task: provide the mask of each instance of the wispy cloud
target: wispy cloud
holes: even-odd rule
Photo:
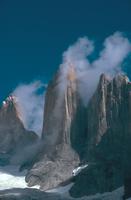
[[[131,51],[131,44],[127,38],[123,36],[121,32],[116,32],[116,33],[112,35],[105,39],[103,46],[103,50],[100,53],[98,58],[92,62],[88,59],[89,55],[91,55],[95,47],[94,43],[86,37],[82,38],[79,38],[77,42],[68,48],[66,52],[64,52],[63,57],[63,62],[60,67],[61,73],[62,75],[60,81],[59,88],[64,88],[64,87],[67,83],[67,75],[71,66],[75,68],[77,78],[79,86],[79,93],[85,104],[87,104],[90,98],[94,92],[98,83],[99,77],[102,73],[105,73],[111,76],[115,75],[117,73],[122,71],[122,64],[124,60]]]
[[[130,41],[119,32],[117,32],[105,39],[102,50],[99,54],[98,58],[91,63],[89,57],[95,49],[94,42],[90,40],[87,37],[79,38],[76,43],[70,46],[63,54],[63,62],[60,66],[60,71],[61,75],[59,78],[59,90],[58,88],[59,95],[59,99],[58,106],[61,105],[62,99],[63,99],[65,90],[68,83],[67,77],[70,67],[72,66],[75,68],[78,85],[78,91],[85,105],[86,105],[93,94],[97,86],[99,80],[99,76],[103,73],[113,76],[117,73],[122,71],[122,65],[125,59],[131,51],[131,45]],[[18,97],[18,101],[20,106],[23,120],[26,128],[34,131],[40,135],[41,133],[43,123],[44,93],[44,87],[46,86],[39,81],[36,81],[29,84],[22,84],[17,87],[13,93]],[[42,93],[40,92],[41,88],[43,91]]]
[[[36,132],[36,133],[40,135],[42,130],[43,120],[44,102],[44,89],[45,85],[39,81],[37,81],[27,84],[21,84],[14,90],[13,94],[17,97],[21,115],[25,126],[28,130],[32,130]]]

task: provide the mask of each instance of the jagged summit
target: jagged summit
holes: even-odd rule
[[[9,95],[2,103],[2,107],[4,108],[8,108],[8,107],[16,104],[17,100],[15,96],[11,95]]]
[[[67,80],[71,81],[72,82],[76,80],[76,74],[74,65],[70,63],[69,66],[70,66],[67,74]]]
[[[0,110],[1,119],[2,121],[2,115],[4,119],[5,116],[11,117],[9,116],[12,115],[12,117],[19,118],[20,116],[19,108],[18,108],[19,106],[18,105],[17,98],[15,96],[11,95],[9,95],[2,103]]]
[[[92,194],[112,191],[117,188],[130,181],[131,179],[131,161],[130,157],[131,149],[131,84],[127,76],[123,74],[117,74],[113,79],[108,79],[106,75],[102,74],[100,78],[98,86],[88,105],[87,112],[86,122],[87,126],[86,130],[86,138],[85,136],[86,144],[85,159],[87,159],[89,163],[95,163],[89,169],[84,171],[76,178],[76,182],[71,190],[71,194],[76,197]]]
[[[10,94],[3,102],[1,107],[0,110],[0,153],[9,153],[9,154],[16,151],[16,149],[23,145],[30,144],[36,140],[37,139],[37,135],[33,132],[26,130],[23,123],[21,116],[17,99],[14,95]]]
[[[89,163],[89,167],[81,171],[75,178],[75,183],[70,192],[72,196],[76,197],[108,191],[111,191],[124,184],[123,180],[126,180],[127,170],[131,175],[131,162],[129,157],[131,150],[130,146],[131,136],[130,129],[131,131],[131,84],[127,76],[123,74],[117,74],[115,77],[111,78],[104,74],[100,76],[99,82],[95,92],[89,101],[87,107],[84,106],[78,92],[78,83],[74,66],[70,65],[62,78],[60,70],[50,83],[49,83],[46,94],[45,102],[43,131],[42,135],[44,143],[43,150],[30,171],[26,176],[26,180],[30,186],[39,184],[43,190],[55,187],[71,178],[73,170],[78,167],[79,162],[84,163]]]
[[[98,193],[109,192],[121,186],[131,180],[131,159],[130,161],[131,150],[131,83],[127,76],[123,74],[117,74],[115,77],[111,78],[105,74],[101,74],[96,90],[90,99],[87,106],[83,105],[83,102],[78,91],[79,86],[76,70],[74,65],[69,63],[68,69],[60,69],[49,84],[46,92],[44,112],[44,117],[41,148],[36,157],[33,158],[33,162],[29,163],[31,167],[26,176],[26,180],[29,186],[40,185],[42,190],[47,190],[58,186],[59,185],[75,180],[74,186],[71,188],[70,192],[72,196],[76,197]],[[20,117],[18,102],[16,97],[10,94],[3,103],[2,107],[0,109],[0,154],[12,152],[11,153],[33,141],[37,141],[37,136],[33,133],[25,129],[24,125]],[[80,163],[86,163],[86,167],[81,169]],[[74,172],[80,172],[75,174],[75,177],[72,177]]]
[[[4,100],[6,101],[3,101],[3,104],[8,104],[12,102],[13,104],[13,102],[17,102],[17,97],[11,94]]]
[[[84,124],[85,116],[84,106],[83,106],[77,89],[78,85],[75,68],[71,63],[66,69],[60,68],[60,69],[49,84],[46,92],[44,112],[44,121],[43,125],[42,138],[44,142],[43,150],[44,148],[43,154],[41,153],[40,159],[34,165],[26,177],[26,181],[31,185],[40,184],[42,189],[46,190],[57,186],[63,182],[69,179],[72,175],[73,169],[77,167],[80,161],[80,157],[79,152],[80,147],[83,143],[84,138],[83,134],[85,126]],[[82,139],[78,140],[80,133]],[[50,181],[53,179],[55,181]]]
[[[77,86],[75,70],[73,66],[69,66],[69,68],[63,79],[60,78],[63,77],[62,71],[58,71],[56,75],[53,80],[49,84],[47,90],[45,99],[44,118],[44,122],[43,127],[42,136],[44,143],[44,150],[39,162],[36,162],[26,177],[26,181],[31,185],[40,184],[42,189],[46,190],[50,188],[55,187],[72,176],[72,172],[74,168],[78,166],[79,161],[79,157],[76,151],[72,147],[71,142],[71,138],[72,126],[76,117],[78,108],[80,104],[79,100],[79,96],[77,92]],[[77,128],[77,122],[75,126]],[[55,181],[50,181],[53,179]],[[36,172],[36,168],[38,169]]]
[[[16,107],[15,108],[17,111],[19,106],[18,104],[18,100],[17,97],[11,94],[2,102],[1,109],[4,108],[2,109],[7,109],[12,107]]]
[[[45,104],[46,104],[44,112],[44,121],[42,135],[42,136],[48,143],[48,139],[50,143],[51,141],[50,137],[54,135],[55,135],[54,138],[53,142],[55,142],[55,138],[59,144],[63,141],[61,140],[67,140],[67,138],[63,137],[63,131],[64,129],[66,134],[69,131],[68,126],[70,127],[70,124],[72,119],[75,114],[77,106],[78,101],[77,86],[76,78],[76,74],[74,66],[70,64],[68,71],[66,74],[66,80],[61,79],[61,71],[58,71],[56,75],[53,79],[49,84],[47,90],[45,100]],[[69,136],[68,138],[68,142],[66,143],[70,143],[69,140]],[[54,127],[56,127],[56,132],[54,128]],[[59,136],[58,137],[58,138],[55,137]]]

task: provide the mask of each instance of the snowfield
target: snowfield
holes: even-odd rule
[[[0,167],[0,196],[3,199],[7,197],[10,199],[13,196],[17,200],[17,198],[24,200],[25,196],[27,195],[31,198],[35,193],[37,196],[38,200],[42,198],[43,199],[47,195],[49,200],[52,200],[52,195],[54,196],[54,200],[56,199],[57,200],[59,195],[60,198],[58,199],[63,200],[75,200],[75,199],[70,197],[68,192],[71,187],[72,187],[73,183],[63,187],[60,187],[44,192],[36,189],[39,189],[39,186],[32,187],[30,190],[25,181],[25,177],[26,171],[20,173],[17,166],[8,166],[4,167]],[[122,200],[122,197],[124,192],[124,188],[122,187],[112,192],[108,192],[103,194],[98,194],[90,196],[87,197],[87,196],[81,198],[77,198],[77,200]],[[131,198],[127,199],[130,200],[131,200]],[[11,190],[6,190],[9,189]]]
[[[0,190],[15,188],[26,188],[28,187],[26,182],[25,181],[25,177],[26,171],[20,172],[19,171],[19,167],[15,166],[6,166],[4,167],[0,167]],[[32,188],[38,188],[39,190],[39,186],[36,186]]]

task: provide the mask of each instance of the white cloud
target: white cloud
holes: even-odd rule
[[[39,81],[36,81],[29,84],[22,84],[17,87],[14,91],[13,93],[18,99],[18,103],[20,107],[21,116],[25,126],[28,130],[32,130],[36,132],[36,133],[40,135],[42,130],[43,120],[44,103],[44,87],[46,86]],[[40,90],[42,90],[43,91],[42,95]]]
[[[100,56],[98,60],[97,60],[92,64],[96,67],[98,67],[107,72],[111,73],[116,71],[121,70],[121,64],[125,58],[131,50],[131,45],[128,39],[122,36],[122,34],[118,32],[115,33],[115,34],[107,38],[104,43],[104,49],[100,52]]]
[[[124,60],[131,51],[131,44],[128,39],[118,32],[106,38],[103,44],[103,49],[100,53],[98,58],[91,63],[88,57],[91,55],[95,48],[93,41],[89,40],[87,37],[79,38],[77,42],[68,48],[66,52],[63,53],[63,62],[60,66],[60,71],[61,75],[59,78],[58,90],[59,94],[59,101],[56,107],[60,107],[63,97],[64,99],[64,94],[66,87],[68,83],[67,77],[70,67],[73,66],[76,72],[76,76],[78,84],[78,91],[85,105],[86,105],[93,94],[97,86],[99,80],[99,76],[103,73],[113,76],[122,70],[121,67]],[[44,94],[38,93],[39,89],[43,88],[44,86],[40,81],[36,81],[29,84],[24,84],[20,85],[15,89],[14,93],[18,98],[21,110],[23,120],[26,128],[30,130],[33,130],[39,134],[41,133],[43,122]]]
[[[124,60],[131,51],[131,44],[128,39],[123,36],[120,32],[116,32],[116,33],[112,35],[105,39],[103,46],[103,50],[99,53],[99,58],[94,61],[91,63],[88,58],[88,56],[92,54],[92,53],[95,48],[94,43],[91,41],[86,37],[78,39],[78,41],[67,49],[67,50],[63,55],[63,62],[60,67],[62,76],[61,75],[60,84],[61,91],[67,84],[67,75],[71,66],[73,66],[76,72],[77,79],[79,84],[79,90],[78,88],[81,98],[82,98],[84,103],[87,104],[90,98],[94,92],[98,83],[99,79],[99,76],[103,73],[105,73],[111,76],[115,76],[114,75],[122,70],[121,67]]]

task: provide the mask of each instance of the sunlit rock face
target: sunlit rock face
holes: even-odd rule
[[[80,115],[82,115],[84,111],[84,107],[82,107],[78,92],[77,91],[77,83],[75,71],[71,65],[63,84],[63,80],[61,80],[61,72],[59,71],[54,78],[49,84],[46,94],[45,104],[44,119],[42,138],[44,143],[44,147],[42,152],[40,156],[39,162],[36,162],[26,177],[26,180],[30,186],[31,185],[40,184],[42,189],[46,190],[57,186],[71,177],[73,169],[77,166],[80,161],[79,156],[81,154],[81,150],[82,140],[77,140],[80,133],[80,122],[82,126],[82,120]],[[80,113],[78,117],[78,110],[83,109]],[[82,128],[81,133],[82,135]]]
[[[86,195],[90,195],[98,193],[110,192],[123,185],[125,183],[126,187],[125,191],[129,191],[129,187],[127,187],[128,178],[130,177],[131,171],[131,158],[130,160],[131,148],[130,142],[131,140],[131,85],[127,77],[123,74],[119,74],[112,79],[108,78],[106,75],[102,74],[97,88],[94,94],[88,103],[87,107],[84,107],[79,96],[78,87],[78,83],[74,69],[72,66],[67,74],[66,79],[62,81],[61,72],[59,71],[49,85],[47,90],[45,103],[43,131],[42,136],[43,144],[43,148],[33,166],[26,176],[26,180],[29,186],[40,185],[42,190],[47,190],[53,188],[70,179],[72,176],[73,169],[78,166],[79,162],[88,163],[88,167],[84,169],[72,179],[76,182],[71,189],[70,194],[75,197],[80,197]]]
[[[16,97],[15,97],[11,95],[4,101],[3,100],[3,104],[0,109],[0,153],[1,155],[8,154],[8,153],[11,154],[16,152],[17,148],[24,147],[24,146],[36,141],[37,140],[37,136],[34,132],[28,131],[25,129],[21,118],[17,101]]]
[[[119,74],[111,80],[104,75],[101,76],[97,89],[95,93],[91,99],[88,105],[87,112],[87,141],[85,157],[89,164],[89,168],[82,171],[76,178],[76,182],[70,191],[71,195],[76,197],[85,195],[94,194],[99,192],[102,193],[106,191],[112,191],[117,188],[123,185],[131,176],[131,161],[130,157],[131,153],[131,84],[128,79],[125,75]]]
[[[49,85],[46,96],[46,100],[44,116],[43,135],[42,135],[44,140],[46,140],[46,144],[53,145],[53,146],[59,144],[63,143],[70,144],[70,131],[71,123],[76,112],[77,106],[77,95],[76,90],[77,88],[74,69],[72,68],[67,76],[66,85],[66,87],[59,82],[61,75],[59,71],[58,73],[54,79]]]
[[[80,156],[82,153],[83,145],[85,140],[84,137],[85,137],[84,132],[85,134],[86,121],[85,119],[86,111],[85,107],[84,107],[78,92],[78,83],[74,67],[71,65],[67,74],[66,79],[63,83],[62,83],[60,70],[57,74],[52,82],[50,82],[47,92],[46,96],[46,100],[44,116],[43,132],[42,135],[43,139],[47,145],[52,146],[58,145],[61,144],[66,144],[73,147],[78,153]]]

